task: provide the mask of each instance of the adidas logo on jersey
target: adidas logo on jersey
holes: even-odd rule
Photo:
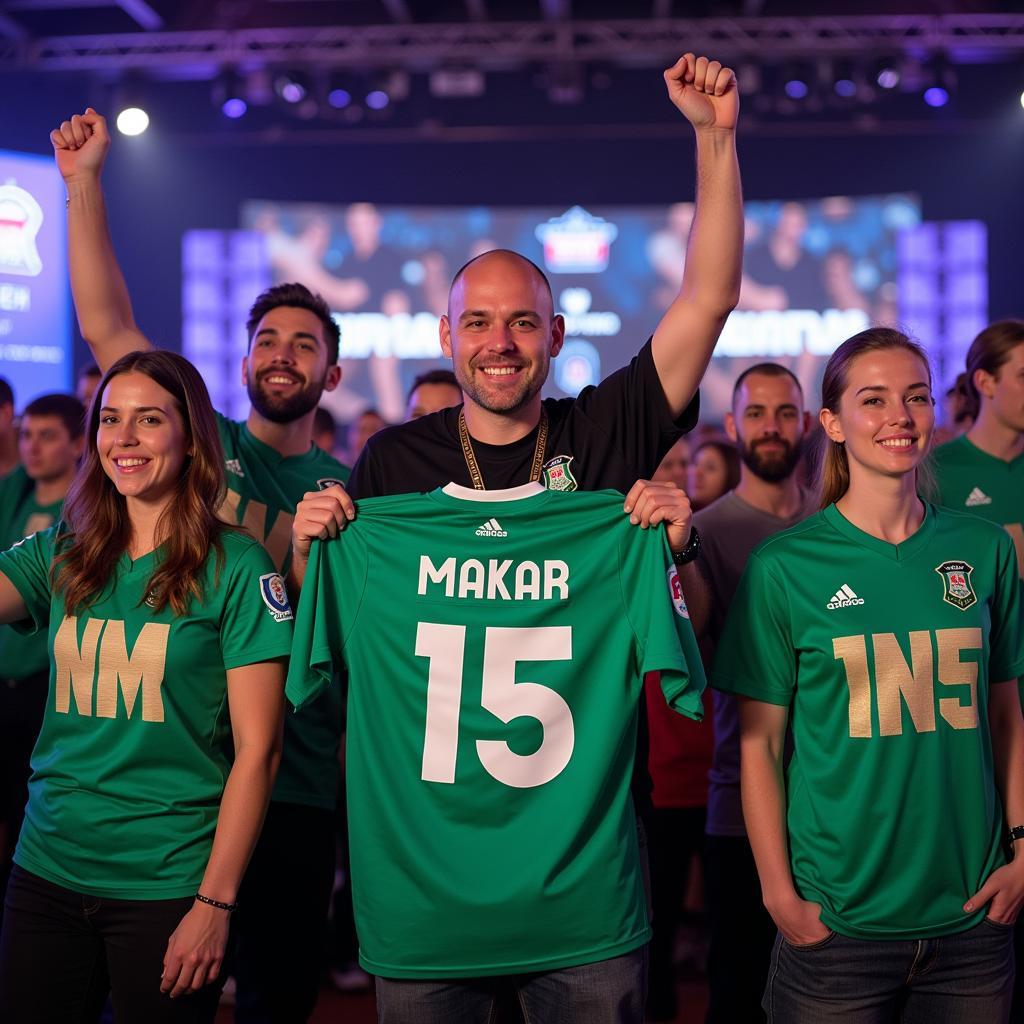
[[[241,465],[240,460],[233,458],[225,460],[225,467],[228,472],[240,477],[244,477],[245,475]]]
[[[475,531],[477,536],[486,537],[508,537],[507,531],[503,530],[499,522],[496,519],[492,518],[483,524]]]
[[[988,496],[976,486],[974,486],[966,499],[965,503],[966,507],[974,507],[992,504],[992,498]]]
[[[858,605],[862,605],[866,602],[857,596],[853,590],[848,585],[844,584],[831,599],[827,605],[827,609],[831,610]]]

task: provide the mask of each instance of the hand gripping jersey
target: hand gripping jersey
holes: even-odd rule
[[[1024,580],[1024,453],[1009,461],[997,458],[978,448],[964,435],[937,448],[932,455],[933,472],[938,488],[938,503],[957,510],[969,512],[1003,526],[1011,536],[1016,547],[1020,577]]]
[[[233,421],[217,413],[218,426],[225,455],[227,493],[219,515],[226,521],[240,523],[264,546],[279,573],[287,575],[291,554],[291,530],[296,506],[307,491],[314,491],[336,483],[347,483],[349,469],[314,445],[303,455],[284,456],[254,436],[244,422]],[[287,716],[281,762],[272,793],[272,800],[333,809],[337,798],[338,757],[342,728],[341,694],[334,690],[300,714]]]
[[[357,518],[338,539],[314,546],[305,580],[288,682],[288,697],[298,706],[328,685],[332,661],[344,659],[349,672],[347,772],[353,888],[363,967],[386,977],[470,977],[552,969],[608,959],[641,946],[650,936],[638,863],[635,819],[629,792],[638,704],[645,671],[660,669],[665,697],[678,711],[699,719],[705,678],[662,530],[630,526],[618,492],[552,492],[533,484],[504,491],[478,492],[452,485],[435,492],[360,501]]]
[[[989,685],[1014,679],[1024,672],[1021,596],[1012,542],[1003,530],[976,517],[928,505],[920,529],[896,546],[858,530],[833,505],[761,544],[751,557],[732,605],[711,675],[714,687],[789,708],[795,750],[787,774],[787,817],[792,874],[800,896],[822,904],[821,921],[842,935],[868,939],[926,938],[964,931],[981,921],[987,907],[966,915],[961,907],[1002,861],[1003,816],[995,785],[988,715]]]

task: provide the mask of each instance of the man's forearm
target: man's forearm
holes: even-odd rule
[[[710,596],[707,581],[695,562],[691,562],[681,567],[679,575],[684,597],[689,614],[691,625],[698,640],[702,640],[707,633],[710,615]]]
[[[68,230],[69,264],[72,292],[81,331],[102,371],[126,352],[148,346],[135,324],[129,293],[115,254],[108,226],[105,202],[98,176],[68,180]]]
[[[678,298],[687,302],[697,302],[725,319],[738,302],[741,278],[744,223],[740,174],[735,142],[735,132],[711,129],[697,132],[697,191],[695,216],[689,237],[683,279]]]

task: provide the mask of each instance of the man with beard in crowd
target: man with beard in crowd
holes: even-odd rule
[[[286,716],[283,754],[265,823],[239,894],[235,931],[238,942],[234,967],[238,1021],[280,1022],[306,1020],[318,996],[324,928],[334,873],[334,807],[338,783],[342,719],[339,687],[334,687],[300,713]],[[252,407],[242,423],[217,415],[225,457],[228,489],[221,516],[240,523],[262,542],[280,573],[289,572],[291,527],[296,505],[305,492],[347,481],[348,469],[312,443],[314,416],[322,394],[339,385],[339,329],[323,299],[300,284],[281,284],[264,291],[252,306],[247,324],[249,350],[240,368]],[[91,108],[51,133],[57,163],[67,185],[69,255],[72,290],[82,332],[103,372],[124,353],[152,347],[135,322],[128,293],[109,235],[100,175],[110,140],[105,120]]]
[[[707,665],[711,665],[729,606],[750,554],[762,540],[795,524],[812,510],[809,495],[801,490],[795,471],[810,422],[798,379],[787,369],[775,363],[761,363],[746,370],[734,384],[731,412],[726,415],[725,430],[738,447],[742,462],[739,485],[696,514],[693,521],[702,541],[698,561],[683,568],[681,577],[693,625]],[[714,750],[709,782],[706,830],[706,884],[710,942],[708,968],[710,995],[707,1024],[765,1020],[761,1004],[776,927],[763,907],[758,877],[744,825],[740,799],[740,758],[738,702],[734,696],[714,690]]]

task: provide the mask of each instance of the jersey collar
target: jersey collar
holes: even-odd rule
[[[463,500],[479,502],[505,502],[521,500],[545,493],[547,491],[537,480],[520,486],[506,489],[478,490],[450,482],[441,489],[443,493],[451,497]]]
[[[833,503],[822,511],[823,517],[842,535],[860,546],[875,552],[895,562],[905,562],[921,551],[928,543],[934,531],[936,518],[934,506],[927,502],[923,502],[925,511],[924,519],[915,533],[898,545],[883,540],[861,530],[844,517]]]

